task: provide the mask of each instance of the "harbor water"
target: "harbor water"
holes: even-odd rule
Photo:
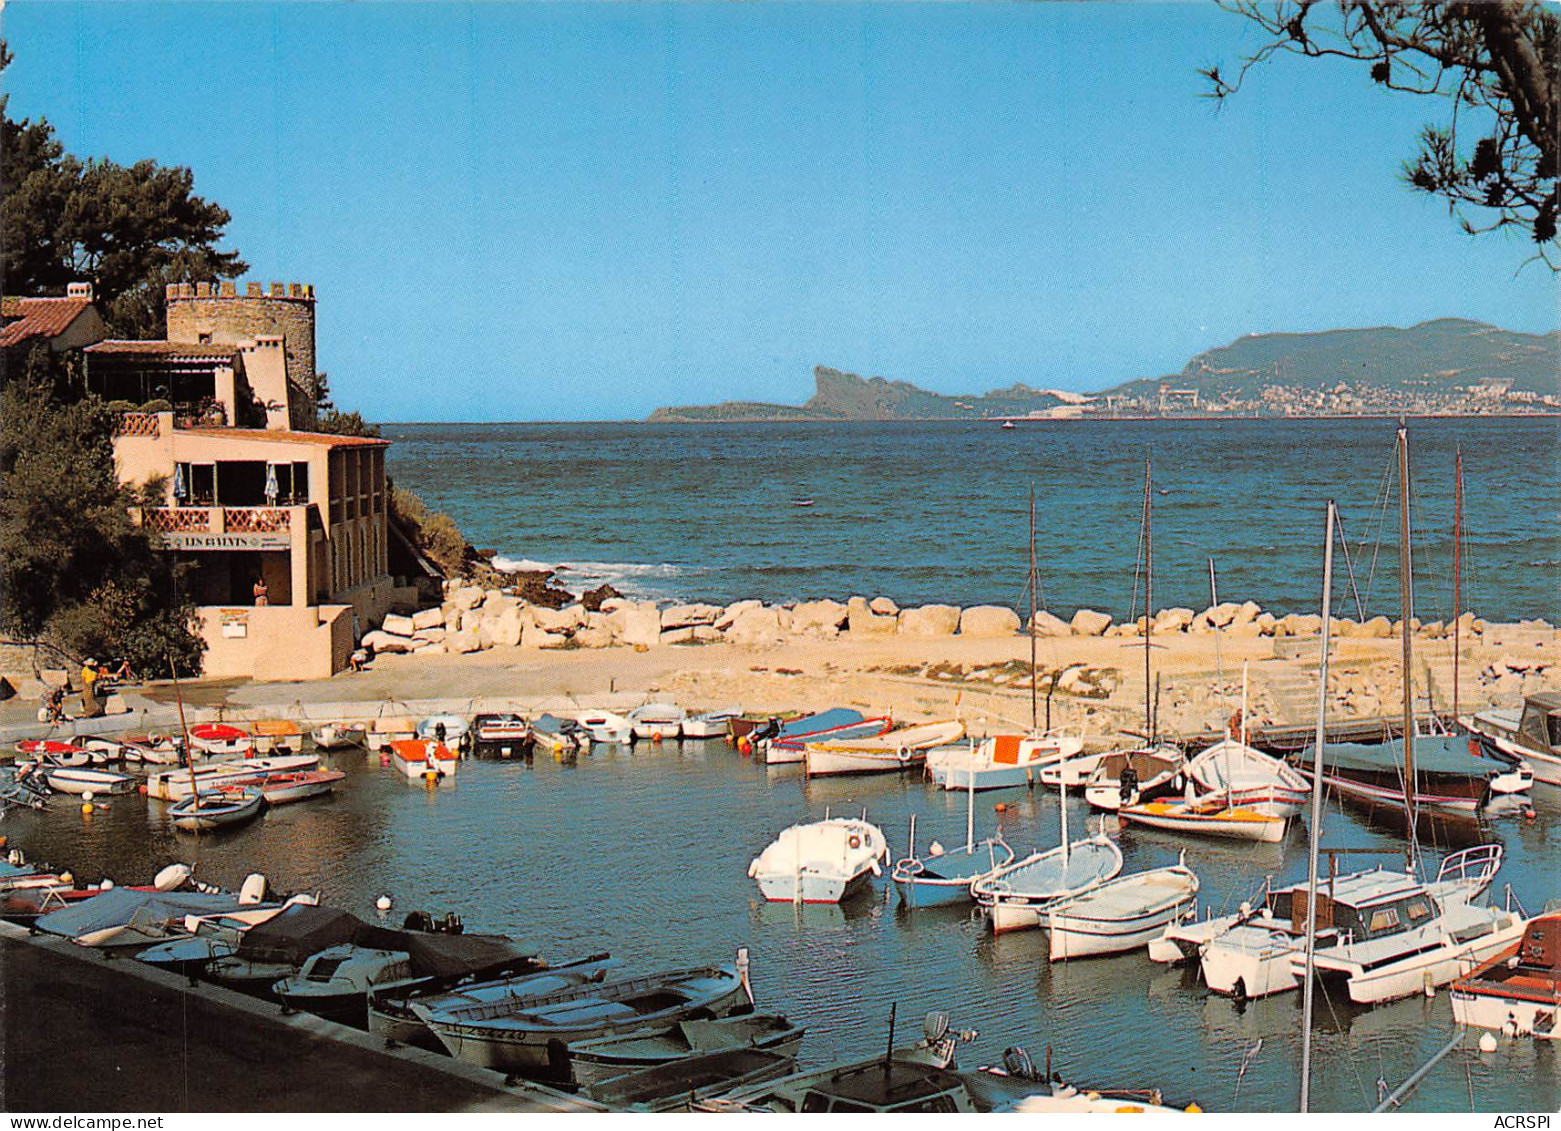
[[[886,595],[901,603],[1026,604],[1027,492],[1035,487],[1042,603],[1064,616],[1084,605],[1126,618],[1133,598],[1145,459],[1153,461],[1154,604],[1203,608],[1209,603],[1208,558],[1216,562],[1221,597],[1255,601],[1276,614],[1316,611],[1323,503],[1337,499],[1352,553],[1355,589],[1367,614],[1397,616],[1395,421],[1383,419],[1028,422],[1006,430],[993,421],[812,424],[443,424],[386,426],[392,478],[455,518],[469,539],[508,560],[567,566],[559,580],[577,592],[605,581],[634,596],[718,601],[757,598],[772,601]],[[1454,458],[1461,447],[1465,469],[1463,605],[1492,620],[1561,619],[1561,417],[1420,419],[1410,422],[1417,615],[1429,622],[1451,614]],[[1358,616],[1353,594],[1338,615]]]
[[[966,1068],[995,1062],[1016,1044],[1072,1081],[1099,1086],[1160,1087],[1170,1101],[1216,1110],[1295,1110],[1301,1037],[1300,999],[1293,993],[1241,1006],[1205,993],[1195,973],[1153,965],[1143,953],[1049,964],[1044,934],[1033,930],[995,938],[971,909],[903,911],[886,878],[844,907],[763,903],[746,872],[750,860],[783,828],[794,822],[863,812],[886,830],[894,857],[904,853],[909,815],[918,815],[918,842],[954,846],[965,838],[967,798],[907,776],[805,779],[799,768],[756,765],[719,740],[597,748],[574,764],[468,761],[444,784],[410,782],[377,755],[355,750],[325,759],[349,775],[333,796],[273,809],[247,828],[197,837],[173,830],[164,804],[129,795],[88,817],[62,797],[46,812],[12,811],[2,830],[33,858],[72,868],[81,881],[143,882],[171,861],[194,862],[197,877],[235,890],[251,870],[265,873],[279,889],[320,891],[325,901],[372,920],[378,895],[393,897],[392,925],[408,911],[457,912],[469,931],[500,931],[527,941],[555,960],[608,949],[633,972],[732,960],[738,947],[749,947],[759,1006],[808,1025],[801,1064],[815,1066],[884,1049],[891,1006],[897,1006],[900,1043],[913,1039],[927,1010],[947,1010],[955,1026],[980,1032],[960,1056]],[[1366,1111],[1453,1036],[1446,991],[1365,1011],[1318,995],[1313,1109]],[[1553,1111],[1561,1106],[1561,1052],[1555,1042],[1501,1039],[1494,1054],[1480,1054],[1473,1037],[1437,1067],[1406,1105],[1409,1110]],[[1246,846],[1130,829],[1119,834],[1128,872],[1175,862],[1181,850],[1203,881],[1201,906],[1224,912],[1257,893],[1267,875],[1289,883],[1305,876],[1306,840],[1302,825],[1281,845]],[[1561,849],[1561,796],[1537,795],[1538,820],[1495,816],[1490,831],[1508,853],[1491,895],[1499,901],[1507,884],[1532,915],[1561,893],[1554,866]],[[974,797],[977,836],[999,829],[1017,852],[1056,844],[1060,825],[1056,793],[1018,788]],[[1321,840],[1325,847],[1382,848],[1383,857],[1341,856],[1340,869],[1402,863],[1402,840],[1330,805]],[[1074,835],[1098,820],[1074,797],[1068,819]]]

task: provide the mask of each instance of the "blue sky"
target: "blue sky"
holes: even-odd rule
[[[1442,104],[1381,91],[1349,64],[1282,59],[1260,70],[1222,111],[1203,98],[1197,68],[1256,46],[1245,21],[1206,4],[365,4],[99,5],[13,1],[4,8],[4,34],[18,59],[6,76],[13,116],[48,116],[73,153],[192,166],[198,191],[232,211],[229,239],[260,279],[312,281],[319,292],[319,355],[340,403],[380,420],[605,419],[641,417],[658,405],[731,399],[806,400],[816,364],[903,379],[943,392],[978,391],[1015,382],[1083,390],[1180,370],[1191,355],[1248,333],[1394,324],[1458,315],[1535,333],[1557,328],[1558,283],[1516,237],[1465,238],[1434,199],[1410,192],[1397,177],[1421,124],[1442,118]]]

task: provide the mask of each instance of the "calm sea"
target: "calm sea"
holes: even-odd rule
[[[1126,617],[1132,601],[1146,458],[1152,463],[1154,605],[1202,608],[1209,600],[1208,559],[1214,558],[1221,599],[1253,599],[1274,612],[1312,611],[1318,602],[1323,506],[1330,496],[1341,505],[1360,600],[1369,613],[1397,614],[1397,503],[1392,420],[1037,422],[1006,430],[991,422],[756,425],[524,424],[387,426],[392,476],[456,519],[471,540],[508,560],[562,567],[563,584],[584,589],[608,581],[634,596],[725,601],[754,597],[774,601],[884,594],[901,603],[1026,603],[1028,490],[1035,489],[1042,603],[1064,616],[1085,605]],[[1561,618],[1561,418],[1413,420],[1410,426],[1417,615],[1432,621],[1451,612],[1454,456],[1461,447],[1465,470],[1464,606],[1492,619]]]

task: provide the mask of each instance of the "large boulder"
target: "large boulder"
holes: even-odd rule
[[[414,635],[415,639],[431,642],[441,642],[447,637],[447,630],[442,626],[426,628],[420,628]]]
[[[695,643],[694,626],[690,625],[671,629],[663,629],[658,642],[663,645],[686,645]]]
[[[1243,607],[1231,602],[1222,602],[1205,610],[1203,615],[1207,623],[1214,627],[1223,627],[1229,625],[1235,618],[1238,612]]]
[[[1289,635],[1296,636],[1315,636],[1321,633],[1322,619],[1319,614],[1288,614],[1280,620]]]
[[[695,643],[704,645],[723,642],[726,638],[721,631],[710,625],[697,625],[692,627],[693,639]]]
[[[898,632],[902,635],[916,637],[941,637],[954,635],[961,627],[961,609],[950,605],[931,604],[900,611],[898,618]]]
[[[552,649],[565,647],[570,639],[562,633],[547,631],[532,623],[525,626],[521,642],[523,648]]]
[[[663,631],[697,625],[713,625],[724,613],[723,607],[707,604],[686,604],[671,606],[661,612],[661,627]]]
[[[451,590],[448,596],[450,603],[463,610],[476,608],[482,604],[485,598],[486,591],[480,586],[461,586]]]
[[[1031,633],[1037,637],[1059,637],[1071,635],[1072,630],[1070,624],[1046,610],[1038,609],[1034,614],[1031,624]]]
[[[1353,634],[1365,638],[1387,638],[1393,635],[1393,625],[1386,616],[1378,616],[1361,623]]]
[[[611,646],[617,638],[611,626],[604,622],[599,624],[588,624],[578,629],[572,639],[577,646],[584,648],[602,648]]]
[[[648,600],[629,608],[623,608],[612,614],[614,618],[623,617],[619,634],[624,643],[637,647],[648,647],[659,643],[661,632],[660,615],[655,603]]]
[[[723,614],[713,622],[715,628],[723,630],[730,628],[740,616],[750,610],[762,607],[763,602],[755,599],[744,599],[736,602],[728,606]]]
[[[848,606],[836,601],[825,600],[801,603],[791,610],[790,631],[795,634],[813,637],[830,638],[836,636],[848,620]]]
[[[872,613],[883,616],[895,616],[901,611],[898,605],[888,597],[881,596],[873,599],[869,602],[869,608]]]
[[[748,645],[763,645],[777,643],[781,636],[780,620],[775,607],[761,607],[744,610],[726,631],[725,638],[732,643]]]
[[[489,621],[495,620],[511,609],[522,608],[524,604],[519,598],[496,591],[490,591],[488,598],[480,606],[483,618]]]
[[[1070,622],[1071,634],[1082,636],[1097,636],[1104,635],[1107,629],[1111,626],[1113,618],[1107,614],[1086,608],[1081,608],[1075,613]]]
[[[481,650],[481,643],[476,632],[472,631],[458,631],[448,634],[444,642],[447,652],[455,654],[466,654]]]
[[[407,638],[411,637],[417,627],[411,617],[392,613],[385,616],[381,625],[382,632],[392,635]]]
[[[460,631],[475,633],[478,629],[482,621],[482,613],[478,608],[464,609],[460,614],[460,619],[458,627]]]
[[[1255,602],[1248,600],[1237,607],[1231,619],[1230,624],[1243,624],[1255,621],[1262,612],[1261,606]]]
[[[858,596],[848,599],[848,626],[852,635],[892,635],[898,627],[898,617],[878,615],[872,612],[871,607],[866,598]]]
[[[362,643],[378,654],[402,653],[411,651],[417,644],[409,635],[403,635],[383,630],[376,630],[365,634],[362,638]]]
[[[1181,607],[1172,607],[1160,611],[1154,618],[1153,628],[1156,633],[1180,632],[1186,629],[1191,623],[1195,615],[1192,609]]]
[[[441,608],[435,607],[418,611],[412,615],[412,622],[415,630],[429,629],[443,625],[445,617],[444,612]]]
[[[525,633],[535,627],[532,618],[534,610],[512,607],[505,607],[499,615],[491,617],[485,614],[482,623],[482,628],[494,646],[512,647],[521,644]]]
[[[560,609],[552,609],[541,607],[531,608],[530,613],[532,623],[540,630],[551,633],[570,633],[584,622],[586,612],[582,605],[573,605]]]
[[[1021,622],[1017,613],[1007,607],[987,605],[965,608],[960,616],[959,634],[964,636],[994,638],[1012,636],[1020,632]]]

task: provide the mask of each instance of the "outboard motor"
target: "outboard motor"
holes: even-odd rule
[[[190,866],[182,863],[174,863],[164,868],[157,873],[153,881],[154,888],[160,892],[170,892],[175,891],[184,886],[192,876],[193,870]]]
[[[1032,1059],[1024,1048],[1019,1046],[1012,1046],[1004,1050],[1002,1057],[1002,1062],[1004,1069],[1010,1076],[1021,1079],[1032,1080],[1039,1079]]]
[[[264,874],[254,873],[247,876],[240,889],[239,896],[239,904],[252,905],[262,902],[266,895],[268,887],[268,883]]]

